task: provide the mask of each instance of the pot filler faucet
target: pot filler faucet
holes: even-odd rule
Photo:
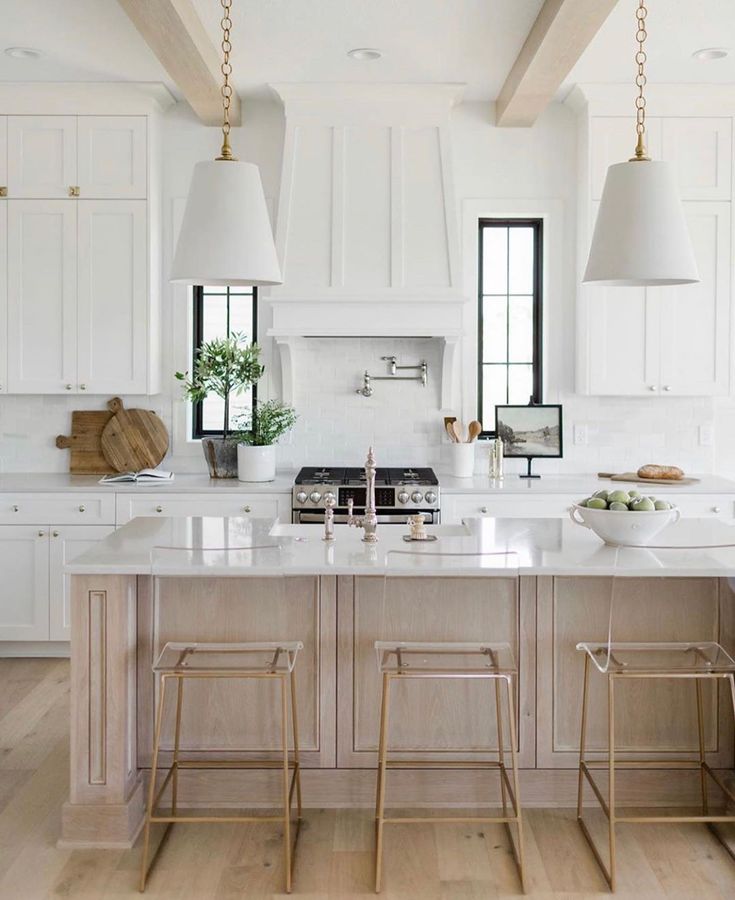
[[[375,498],[375,487],[376,465],[372,447],[370,446],[365,464],[366,480],[366,503],[364,515],[359,517],[354,516],[353,511],[354,501],[350,498],[347,502],[348,514],[347,525],[364,529],[363,542],[371,544],[377,543],[378,539],[377,532],[377,526],[378,522]]]

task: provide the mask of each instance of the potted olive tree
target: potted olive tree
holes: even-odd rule
[[[238,418],[238,477],[240,481],[253,482],[271,481],[275,478],[276,468],[275,444],[279,438],[293,427],[297,417],[293,408],[276,400],[271,400],[264,402],[256,402],[251,410]]]
[[[237,446],[239,438],[233,435],[230,425],[230,399],[252,386],[263,374],[264,368],[260,363],[260,347],[255,343],[247,344],[244,335],[234,332],[229,337],[213,339],[202,344],[195,353],[192,375],[187,372],[176,372],[174,377],[183,382],[185,395],[194,402],[200,402],[210,395],[216,395],[224,401],[222,437],[203,437],[201,443],[211,478],[237,478]]]

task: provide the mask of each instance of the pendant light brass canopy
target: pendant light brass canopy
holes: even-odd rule
[[[647,36],[646,23],[647,11],[644,0],[639,0],[636,11],[637,71],[636,126],[637,138],[635,154],[629,161],[609,166],[606,178],[583,282],[614,286],[645,286],[687,284],[700,281],[682,205],[679,198],[674,174],[669,163],[649,159],[645,144],[646,99],[644,95],[646,54],[643,46]]]
[[[171,271],[171,282],[195,285],[246,285],[265,286],[283,283],[258,167],[254,164],[240,161],[233,155],[230,143],[229,107],[233,89],[230,83],[232,68],[229,58],[231,50],[231,0],[220,0],[223,12],[221,21],[223,61],[222,65],[223,141],[220,156],[214,160],[196,163],[193,173]]]

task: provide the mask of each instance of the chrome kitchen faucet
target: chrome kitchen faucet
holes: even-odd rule
[[[364,529],[363,543],[377,543],[378,539],[377,532],[378,517],[376,508],[375,491],[376,464],[372,446],[370,446],[365,466],[366,480],[366,503],[364,516],[358,517],[354,516],[353,511],[354,502],[352,498],[348,499],[347,504],[348,511],[347,522],[348,526],[360,527]]]

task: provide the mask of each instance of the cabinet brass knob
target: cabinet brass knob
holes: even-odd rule
[[[655,392],[657,389],[656,385],[649,385],[649,390]]]
[[[721,507],[719,506],[713,506],[712,508],[712,512],[714,513],[718,513],[721,511]]]
[[[163,511],[163,507],[160,505],[159,505],[155,507],[155,511],[158,513],[160,513]]]
[[[248,513],[252,512],[251,511],[251,506],[249,505],[245,505],[243,508],[243,512]]]
[[[45,532],[39,530],[37,534],[38,537],[40,538],[45,536]]]
[[[80,190],[79,186],[69,186],[68,193],[70,197],[80,197]]]
[[[480,510],[481,513],[483,514],[487,514],[488,512],[488,507],[486,506],[482,506]]]
[[[80,504],[78,508],[81,513],[85,512],[85,506]]]
[[[7,197],[7,186],[0,186],[0,197]]]
[[[80,390],[82,391],[86,391],[87,387],[86,384],[80,384]]]
[[[13,505],[12,507],[12,511],[16,513],[19,512],[19,506],[17,505]]]
[[[669,392],[673,389],[672,388],[671,385],[665,385],[664,387],[664,391]]]
[[[59,532],[57,531],[53,531],[52,534],[53,537],[55,538],[59,537]]]
[[[67,384],[66,383],[65,388],[67,391],[71,391],[72,390],[72,386],[71,384]]]

